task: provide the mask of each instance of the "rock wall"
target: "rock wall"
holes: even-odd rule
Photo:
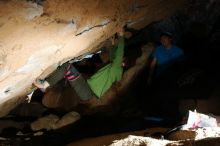
[[[125,0],[121,1],[113,0],[76,0],[78,1],[68,0],[0,0],[0,116],[7,114],[11,109],[24,100],[24,96],[32,91],[34,87],[32,85],[33,81],[38,77],[44,77],[51,73],[59,65],[69,60],[90,52],[96,51],[101,44],[112,35],[115,33],[115,28],[120,25],[128,24],[128,26],[138,29],[143,27],[152,22],[160,20],[169,16],[184,6],[184,0],[168,0],[164,1],[158,0]]]

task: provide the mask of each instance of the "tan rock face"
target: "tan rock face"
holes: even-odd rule
[[[60,118],[55,115],[48,115],[44,117],[42,117],[32,123],[31,124],[31,129],[34,131],[36,131],[44,129],[51,130],[51,129],[55,130],[61,128],[70,124],[72,124],[80,119],[80,117],[79,113],[75,112],[70,112],[66,114],[61,118]]]
[[[0,3],[0,110],[0,116],[7,114],[9,110],[22,101],[24,95],[30,93],[32,89],[32,82],[39,76],[44,77],[51,73],[60,64],[83,54],[97,50],[99,45],[115,33],[116,26],[127,23],[129,27],[141,28],[152,22],[169,16],[184,6],[184,0],[168,0],[164,1],[158,0],[125,0],[121,1],[103,0],[79,0],[75,1],[71,0],[45,0],[42,5],[24,0],[1,0]]]

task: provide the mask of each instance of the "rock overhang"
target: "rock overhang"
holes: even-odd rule
[[[112,1],[108,0],[104,1],[100,0],[89,1],[83,0],[77,1],[67,0],[63,1],[57,0],[35,1],[17,0],[2,0],[0,3],[0,68],[0,116],[7,114],[11,109],[24,100],[24,96],[31,92],[33,89],[32,82],[38,77],[45,77],[55,70],[57,66],[69,60],[77,57],[89,52],[97,51],[98,47],[107,39],[114,34],[117,26],[128,24],[129,27],[139,29],[154,21],[158,21],[171,15],[178,10],[184,7],[184,0],[170,0],[166,1],[154,0],[140,0]]]

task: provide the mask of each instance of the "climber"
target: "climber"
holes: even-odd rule
[[[111,86],[115,81],[119,81],[122,77],[123,70],[122,63],[124,52],[124,28],[119,28],[117,32],[118,40],[116,47],[112,47],[114,49],[110,55],[110,63],[106,65],[100,69],[92,76],[87,80],[84,79],[84,78],[73,65],[67,62],[61,66],[53,73],[47,78],[44,80],[37,79],[34,83],[35,86],[45,91],[49,86],[53,86],[54,85],[60,80],[64,77],[70,84],[70,85],[75,91],[79,97],[81,101],[86,101],[95,96],[95,97],[100,98]],[[115,39],[112,39],[113,45],[115,45],[116,44]]]
[[[169,67],[175,63],[176,61],[181,60],[183,55],[183,51],[179,48],[177,46],[173,45],[173,37],[171,33],[169,32],[163,32],[160,36],[160,41],[162,45],[161,45],[154,49],[153,53],[152,54],[152,60],[149,67],[150,67],[149,72],[147,83],[150,84],[152,83],[152,79],[154,75],[154,71],[156,76],[158,76],[159,75]]]

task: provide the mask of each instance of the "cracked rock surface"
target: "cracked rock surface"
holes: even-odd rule
[[[87,53],[96,51],[103,42],[115,33],[116,26],[121,25],[128,24],[129,27],[139,29],[154,21],[157,21],[167,17],[179,10],[184,6],[184,0],[169,0],[165,1],[157,0],[125,0],[121,1],[105,0],[80,0],[76,1],[70,0],[1,0],[0,3],[0,116],[4,116],[13,108],[24,100],[25,96],[33,90],[32,82],[38,77],[45,77],[55,70],[57,66],[69,60]]]

